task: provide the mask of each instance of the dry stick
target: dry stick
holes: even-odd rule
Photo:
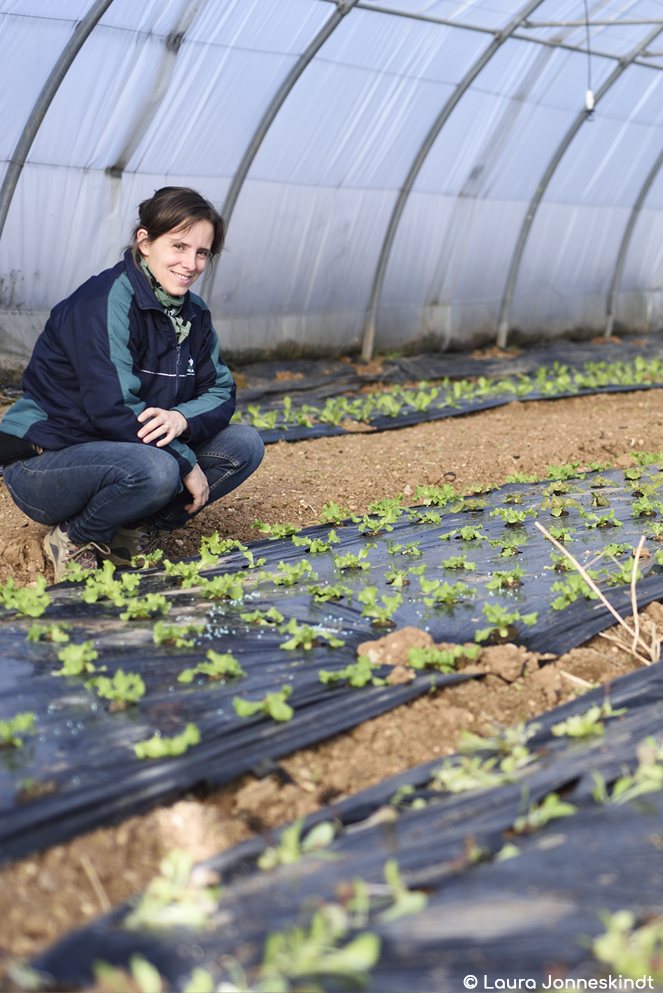
[[[87,876],[104,913],[108,913],[112,907],[111,903],[101,881],[91,860],[86,853],[82,853],[79,857],[80,862]]]
[[[640,621],[637,606],[637,599],[635,587],[638,568],[638,564],[645,538],[644,533],[641,537],[635,553],[631,581],[631,600],[634,623],[634,634],[631,652],[635,653],[640,631]]]
[[[567,557],[588,585],[615,618],[620,625],[625,629],[630,637],[634,637],[634,632],[617,611],[607,599],[594,581],[580,564],[563,545],[553,538],[551,534],[537,521],[535,521],[535,527],[540,530],[549,541]],[[635,634],[636,641],[639,640],[645,650],[649,652],[649,648],[643,640]],[[647,660],[641,659],[646,665],[652,664]]]

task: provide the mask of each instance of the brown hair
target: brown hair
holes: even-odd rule
[[[156,191],[152,197],[141,202],[139,206],[139,220],[132,233],[131,249],[135,264],[139,264],[139,251],[136,233],[141,229],[146,229],[150,243],[170,231],[186,226],[190,226],[203,219],[213,224],[214,234],[209,257],[217,255],[223,246],[226,230],[226,223],[213,204],[193,189],[184,187],[165,187]]]

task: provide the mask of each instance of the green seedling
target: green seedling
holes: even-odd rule
[[[659,541],[663,540],[663,522],[654,522],[650,520],[646,522],[651,532],[652,540]]]
[[[421,543],[421,541],[414,541],[406,544],[405,545],[396,543],[389,545],[387,550],[389,555],[394,555],[398,554],[405,555],[409,555],[413,557],[419,557],[423,555],[423,552],[418,547]]]
[[[195,724],[189,722],[183,732],[170,738],[162,737],[158,731],[152,738],[137,743],[134,747],[134,751],[138,759],[173,757],[184,754],[190,747],[198,744],[201,739],[200,732]]]
[[[343,526],[346,519],[350,518],[350,512],[346,509],[339,506],[333,500],[322,507],[322,514],[319,520],[320,524],[330,523],[339,526]]]
[[[401,505],[403,500],[403,494],[399,494],[396,498],[383,498],[368,505],[368,512],[371,514],[377,514],[381,516],[391,516],[392,512],[399,516],[405,511]]]
[[[422,809],[427,806],[427,801],[422,797],[417,797],[410,799],[415,791],[415,787],[411,785],[405,785],[400,787],[391,799],[389,804],[399,809],[404,809],[411,810]]]
[[[220,680],[226,677],[238,677],[246,674],[238,661],[230,653],[220,654],[210,649],[206,655],[208,661],[199,663],[195,667],[183,670],[178,676],[178,682],[187,683],[192,683],[197,675],[205,675],[212,681]]]
[[[466,554],[460,556],[450,557],[442,561],[440,568],[451,569],[463,569],[471,571],[476,569],[476,564],[472,562],[468,562]]]
[[[248,613],[240,614],[240,618],[248,623],[271,627],[283,623],[284,617],[276,608],[272,607],[266,611],[262,611],[258,609]]]
[[[498,516],[504,521],[505,526],[512,527],[519,527],[524,525],[528,516],[536,516],[536,508],[532,507],[527,510],[516,510],[512,507],[496,507],[490,514],[491,517]]]
[[[216,576],[211,579],[201,578],[199,582],[201,595],[204,599],[214,599],[241,600],[244,595],[243,583],[247,574],[241,571],[239,572],[222,574]]]
[[[561,610],[581,597],[592,599],[598,599],[598,594],[592,590],[579,573],[570,573],[566,582],[556,582],[551,585],[551,592],[560,594],[551,604],[552,609],[557,610]],[[598,574],[591,569],[588,574],[593,578]]]
[[[659,500],[652,500],[646,495],[634,501],[631,511],[632,516],[645,517],[652,517],[656,515],[657,511],[663,510],[663,503]]]
[[[122,669],[118,669],[112,678],[101,676],[95,677],[85,683],[86,688],[96,690],[98,696],[112,701],[108,711],[116,711],[125,709],[134,704],[146,694],[146,686],[140,675],[133,673],[125,673]]]
[[[423,511],[415,508],[410,515],[410,520],[415,521],[420,524],[430,524],[437,525],[441,523],[442,519],[441,514],[437,511],[429,510]]]
[[[142,553],[132,557],[130,561],[131,567],[133,570],[139,568],[145,570],[154,567],[159,564],[163,557],[163,550],[158,548],[148,553]]]
[[[581,463],[579,462],[573,462],[558,466],[548,465],[547,478],[553,480],[561,480],[581,478],[585,478],[586,473],[577,471]]]
[[[607,585],[612,586],[623,585],[632,583],[634,576],[635,559],[632,559],[622,564],[618,564],[618,568],[615,572],[607,573]],[[642,580],[642,573],[639,567],[635,573],[635,582]]]
[[[610,796],[603,778],[596,770],[592,774],[596,785],[593,794],[595,800],[600,803],[609,803],[619,805],[629,802],[639,796],[652,792],[659,792],[663,787],[663,744],[650,736],[638,745],[636,752],[638,760],[638,765],[632,774],[627,772],[614,783]]]
[[[348,917],[339,905],[327,904],[313,914],[309,930],[297,924],[281,932],[271,933],[266,940],[264,957],[255,989],[265,991],[283,991],[303,989],[322,989],[318,980],[332,981],[335,987],[346,989],[360,989],[368,986],[371,970],[380,957],[380,938],[371,932],[360,933],[347,944],[342,945],[348,930]]]
[[[590,488],[596,489],[613,486],[615,485],[608,479],[597,474],[590,483]]]
[[[118,608],[125,605],[126,599],[137,595],[137,589],[140,583],[140,576],[134,573],[124,572],[119,580],[114,580],[115,567],[111,561],[106,558],[101,569],[96,570],[93,576],[87,579],[82,595],[83,602],[94,603],[104,599],[110,599]]]
[[[291,540],[296,546],[307,547],[310,554],[318,554],[330,551],[333,544],[339,544],[340,540],[334,530],[331,530],[328,535],[327,541],[320,538],[314,538],[310,536],[299,537],[293,536]]]
[[[453,793],[459,793],[471,790],[492,788],[514,780],[511,774],[497,769],[497,757],[483,760],[478,756],[471,757],[466,755],[461,757],[460,763],[453,763],[450,759],[445,760],[443,766],[435,771],[432,781],[429,785],[430,789]]]
[[[148,593],[144,598],[138,599],[132,599],[128,601],[126,610],[120,614],[120,618],[124,620],[129,620],[149,618],[158,613],[165,615],[170,611],[171,605],[163,594],[158,594]]]
[[[74,676],[97,671],[105,671],[106,666],[98,670],[93,663],[97,659],[99,654],[93,647],[92,640],[79,644],[69,644],[58,652],[58,658],[63,664],[61,669],[53,672],[52,675]]]
[[[180,580],[180,585],[185,589],[198,585],[200,572],[203,566],[201,560],[197,560],[189,562],[182,561],[175,563],[166,560],[164,564],[166,576],[174,576]]]
[[[486,583],[486,589],[494,590],[501,589],[512,589],[522,586],[522,579],[525,574],[525,568],[517,567],[509,571],[496,571],[490,581]]]
[[[58,622],[48,625],[32,624],[26,637],[26,641],[37,642],[42,640],[54,643],[65,643],[70,640],[70,636],[67,632],[72,630],[72,626],[64,622]]]
[[[466,526],[459,529],[455,529],[445,534],[439,536],[439,540],[448,540],[452,539],[469,541],[476,540],[485,540],[486,536],[481,533],[480,530],[471,526]]]
[[[51,601],[49,595],[45,592],[46,586],[46,580],[44,576],[37,576],[36,586],[20,588],[15,585],[14,580],[10,577],[4,587],[0,585],[0,601],[7,610],[15,610],[23,616],[36,617],[42,616]]]
[[[307,650],[320,645],[324,639],[332,648],[341,647],[346,643],[332,634],[318,629],[314,629],[307,625],[299,625],[293,617],[288,623],[279,628],[280,633],[287,633],[291,635],[289,639],[281,643],[280,649],[293,650],[300,648]]]
[[[221,539],[217,531],[210,536],[203,536],[200,543],[199,554],[203,555],[206,552],[212,555],[218,556],[226,554],[234,550],[245,551],[247,546],[235,539]]]
[[[523,505],[523,498],[522,494],[518,493],[514,493],[512,494],[507,494],[505,497],[505,503],[513,505]]]
[[[540,506],[540,511],[550,510],[550,515],[557,518],[564,516],[568,516],[569,508],[579,508],[581,504],[575,499],[553,494],[542,502]],[[600,494],[593,494],[593,496],[600,497]],[[607,499],[605,503],[609,506]]]
[[[275,410],[270,412],[261,413],[261,409],[260,405],[254,404],[249,404],[247,408],[247,416],[251,425],[258,430],[270,430],[275,428],[278,411]]]
[[[642,469],[633,467],[631,467],[624,470],[624,475],[625,479],[632,480],[639,480],[643,473]]]
[[[290,865],[298,862],[307,854],[319,851],[329,846],[335,837],[336,830],[334,824],[330,821],[325,821],[316,825],[308,831],[305,838],[301,840],[301,833],[305,818],[300,817],[292,824],[282,830],[278,846],[269,847],[258,857],[257,864],[261,870],[270,871],[281,865]]]
[[[17,713],[13,718],[0,720],[0,748],[22,748],[24,743],[23,737],[35,734],[35,723],[37,719],[36,715],[32,712]]]
[[[603,552],[605,557],[614,558],[628,552],[632,552],[634,547],[627,543],[617,544],[619,543],[609,543],[604,546]]]
[[[453,486],[445,484],[441,487],[433,485],[417,486],[415,492],[415,501],[421,502],[426,506],[433,505],[444,508],[451,501],[457,499],[457,493]]]
[[[401,594],[397,592],[392,597],[384,595],[380,598],[382,606],[377,603],[377,587],[366,587],[357,595],[357,600],[365,605],[360,616],[371,618],[373,626],[394,626],[390,619],[403,601]]]
[[[603,719],[619,716],[626,712],[626,707],[614,712],[608,700],[602,706],[594,705],[583,714],[573,715],[564,721],[552,726],[551,731],[554,736],[560,737],[565,736],[575,738],[589,738],[604,735]]]
[[[576,813],[575,805],[561,801],[557,793],[549,793],[540,804],[531,804],[527,814],[519,816],[514,823],[513,828],[514,832],[519,833],[537,830],[543,827],[552,820],[562,817],[571,816]]]
[[[150,881],[134,907],[122,923],[123,929],[143,931],[183,928],[196,932],[204,929],[217,909],[220,892],[220,888],[207,886],[209,875],[196,869],[193,856],[179,849],[173,849],[160,863],[160,874]],[[156,993],[161,990],[161,985],[152,987],[152,993]]]
[[[486,505],[487,501],[467,498],[462,498],[460,501],[449,508],[451,513],[477,513],[483,511]]]
[[[592,529],[605,529],[611,527],[622,527],[624,524],[615,518],[615,511],[612,509],[603,515],[598,515],[590,512],[580,511],[581,515],[586,520],[585,528]]]
[[[569,482],[563,481],[553,481],[546,487],[542,491],[543,494],[547,496],[556,495],[561,495],[578,490],[578,487]]]
[[[281,560],[277,565],[278,572],[269,576],[274,584],[281,585],[289,587],[294,585],[304,577],[309,576],[313,579],[317,578],[308,560],[304,558],[296,565],[290,565]],[[263,578],[265,574],[261,573],[259,578]]]
[[[400,876],[398,863],[395,859],[391,858],[386,861],[384,869],[385,880],[391,891],[391,905],[379,914],[378,918],[381,923],[388,923],[402,917],[421,912],[426,907],[428,900],[427,894],[422,891],[411,891],[403,882]]]
[[[480,653],[481,649],[478,645],[466,644],[468,645],[455,645],[451,648],[439,648],[435,646],[425,647],[412,647],[407,651],[407,664],[416,669],[422,669],[426,668],[435,669],[441,672],[454,672],[459,659],[468,659],[475,662]]]
[[[490,545],[494,548],[500,548],[500,552],[498,553],[498,557],[512,557],[520,553],[520,545],[527,545],[527,538],[523,535],[507,535],[502,538],[495,540],[489,540]]]
[[[315,603],[322,603],[332,601],[336,601],[344,597],[351,598],[354,592],[352,588],[339,583],[334,585],[330,584],[322,586],[318,584],[312,584],[308,586],[308,592],[312,594]]]
[[[334,555],[334,563],[337,568],[343,570],[351,570],[358,569],[365,570],[370,568],[371,563],[368,561],[364,561],[368,555],[368,548],[361,548],[357,555],[350,553],[343,555]]]
[[[560,527],[551,526],[548,530],[551,536],[562,543],[577,540],[573,538],[573,531]]]
[[[493,726],[493,734],[486,739],[467,731],[462,731],[458,747],[459,752],[494,751],[501,757],[500,766],[503,772],[512,773],[530,763],[534,758],[527,747],[527,743],[536,733],[540,726],[536,724],[526,727],[523,721],[520,724],[502,729]]]
[[[243,556],[247,561],[249,569],[260,568],[265,564],[266,560],[264,557],[260,558],[257,560],[254,559],[254,553],[250,550],[243,550]]]
[[[233,706],[239,717],[251,717],[261,713],[279,722],[285,722],[291,720],[295,710],[285,702],[292,693],[292,686],[286,684],[277,692],[267,694],[261,701],[250,701],[236,696],[233,700]]]
[[[463,597],[473,595],[477,592],[475,588],[470,588],[464,583],[460,582],[452,584],[438,580],[426,580],[422,577],[420,583],[422,593],[427,594],[424,598],[424,603],[429,606],[433,606],[441,604],[453,604],[459,602]]]
[[[475,641],[480,642],[490,639],[496,642],[512,641],[517,635],[517,630],[514,625],[519,621],[528,626],[535,625],[538,615],[537,611],[526,615],[521,615],[519,611],[508,611],[497,604],[484,603],[483,613],[490,626],[475,633]]]
[[[160,646],[166,645],[179,648],[184,647],[194,647],[194,641],[185,637],[189,633],[198,635],[201,634],[205,627],[205,623],[192,623],[180,625],[168,625],[164,622],[157,622],[153,630],[153,640],[155,645]]]
[[[257,519],[251,527],[258,530],[263,534],[269,535],[269,540],[278,540],[298,534],[303,529],[290,524],[277,524],[271,525]]]
[[[607,497],[603,494],[599,492],[595,492],[591,494],[590,501],[590,507],[609,507],[611,506],[610,502]]]
[[[517,471],[505,478],[505,483],[519,483],[519,484],[532,482],[536,482],[538,478],[536,475],[528,475],[519,471]]]
[[[85,582],[90,576],[91,570],[87,568],[83,568],[78,561],[71,561],[66,564],[63,581],[70,582]]]
[[[375,686],[385,685],[386,680],[375,676],[374,670],[379,669],[381,665],[372,663],[368,655],[361,655],[355,663],[350,664],[343,669],[335,671],[319,670],[319,681],[326,684],[347,680],[350,686],[361,688],[369,683]]]
[[[626,980],[643,982],[646,978],[650,989],[659,989],[663,983],[663,918],[657,917],[638,927],[635,926],[636,922],[635,916],[630,910],[622,909],[612,914],[608,911],[603,911],[599,914],[606,931],[594,939],[591,946],[595,958],[609,965],[611,974],[620,976],[619,982]],[[608,980],[604,979],[600,981],[607,984]]]

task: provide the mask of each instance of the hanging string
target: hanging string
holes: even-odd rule
[[[591,51],[588,0],[584,0],[585,21],[586,31],[587,65],[587,88],[585,100],[587,121],[592,121],[594,118],[594,95],[592,87],[591,66]]]

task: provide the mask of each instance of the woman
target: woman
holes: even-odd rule
[[[4,480],[13,499],[25,515],[50,528],[43,545],[54,566],[56,582],[63,577],[70,561],[95,570],[99,555],[126,566],[134,555],[146,555],[156,547],[160,530],[175,531],[206,505],[233,490],[259,467],[265,448],[253,427],[229,424],[235,408],[235,386],[228,368],[219,357],[219,345],[206,304],[189,290],[222,246],[226,224],[211,203],[190,188],[166,187],[141,204],[131,247],[119,264],[90,279],[53,309],[23,377],[24,395],[2,419],[2,431],[42,447],[40,456],[21,460],[5,467]]]

